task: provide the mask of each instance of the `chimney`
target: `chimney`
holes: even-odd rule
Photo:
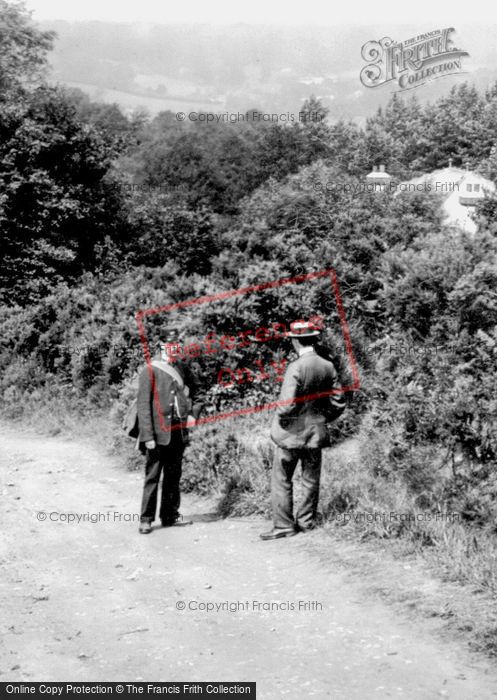
[[[385,172],[385,166],[384,164],[380,164],[379,168],[380,172]]]
[[[453,167],[452,166],[453,160],[452,158],[449,158],[449,168]]]
[[[378,172],[378,167],[379,166],[375,165],[373,167],[373,172]]]

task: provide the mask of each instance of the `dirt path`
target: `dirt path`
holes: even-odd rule
[[[262,543],[257,536],[266,523],[255,520],[212,520],[203,501],[185,497],[182,512],[196,515],[194,527],[159,530],[148,536],[137,535],[137,522],[127,521],[137,512],[142,475],[125,472],[119,463],[84,443],[17,433],[3,425],[0,440],[3,505],[1,527],[2,592],[0,628],[3,642],[0,680],[9,681],[134,681],[256,681],[260,700],[327,698],[353,700],[367,698],[497,698],[496,678],[452,648],[397,619],[387,607],[367,601],[345,577],[308,550],[308,534],[278,542]],[[102,514],[106,521],[66,523],[57,514]],[[200,610],[201,604],[237,603],[240,609]],[[284,604],[280,610],[264,610],[269,603]],[[45,521],[36,520],[38,511],[48,514]]]

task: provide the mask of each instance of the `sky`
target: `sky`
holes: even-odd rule
[[[236,23],[293,25],[306,24],[323,26],[350,24],[429,24],[436,28],[453,26],[457,27],[467,23],[485,24],[497,22],[497,4],[487,0],[473,0],[469,2],[445,3],[423,0],[408,3],[404,0],[357,0],[350,2],[342,0],[304,0],[218,0],[82,0],[26,0],[27,8],[33,11],[33,18],[40,20],[89,20],[156,23],[196,23],[229,24]]]

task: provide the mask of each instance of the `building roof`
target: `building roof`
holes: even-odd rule
[[[460,185],[468,180],[476,184],[480,184],[482,188],[492,192],[496,191],[494,183],[475,172],[470,170],[450,166],[445,168],[433,171],[412,179],[401,184],[428,184],[435,185],[437,182],[441,184],[458,184]]]
[[[366,175],[366,180],[390,180],[392,176],[385,171],[385,166],[383,165],[378,166],[374,166],[372,171]]]
[[[442,209],[445,213],[446,223],[455,225],[469,233],[475,233],[477,229],[473,216],[477,202],[481,200],[485,195],[497,191],[494,183],[481,175],[468,169],[457,168],[451,166],[436,170],[399,184],[395,196],[403,191],[408,191],[408,186],[424,185],[423,189],[418,186],[417,191],[424,191],[440,195],[443,200]],[[478,185],[478,191],[474,190],[474,185]]]

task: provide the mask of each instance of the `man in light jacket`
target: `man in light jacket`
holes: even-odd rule
[[[265,541],[296,535],[298,531],[307,531],[315,528],[319,495],[322,449],[330,445],[326,424],[333,412],[337,414],[344,408],[345,402],[334,365],[316,353],[315,345],[320,335],[320,328],[310,322],[297,321],[291,324],[291,330],[288,334],[298,355],[297,359],[288,365],[283,382],[276,412],[271,426],[271,438],[276,444],[272,472],[272,493],[273,529],[259,536]],[[293,512],[293,476],[299,460],[301,462],[304,494],[295,518]]]

